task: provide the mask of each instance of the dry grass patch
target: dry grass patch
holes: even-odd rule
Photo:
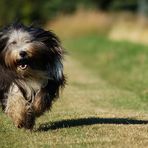
[[[47,23],[46,28],[50,28],[50,29],[55,31],[62,39],[64,38],[68,38],[73,36],[76,37],[83,35],[81,34],[86,34],[94,32],[99,34],[102,33],[108,34],[109,38],[113,40],[124,40],[131,41],[137,43],[148,44],[147,35],[148,37],[148,23],[147,18],[143,18],[131,13],[127,12],[110,13],[99,11],[92,10],[88,11],[81,9],[79,9],[75,14],[69,15],[62,15],[56,18],[54,21]]]
[[[128,14],[121,14],[120,17],[117,18],[110,32],[109,33],[109,37],[114,40],[125,40],[130,41],[136,43],[148,44],[148,38],[147,40],[148,34],[148,20],[145,18],[133,15],[132,16],[129,12]]]
[[[85,11],[81,9],[76,12],[76,13],[72,15],[68,15],[60,16],[53,21],[54,22],[49,22],[46,27],[48,28],[49,27],[62,37],[75,36],[79,36],[79,35],[88,33],[93,32],[106,32],[110,27],[112,23],[112,19],[111,15],[108,14],[104,12],[99,11]]]

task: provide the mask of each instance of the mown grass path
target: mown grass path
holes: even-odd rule
[[[116,100],[127,98],[125,100],[134,101],[138,96],[132,92],[120,89],[112,86],[100,78],[88,69],[86,67],[88,66],[83,67],[80,62],[75,59],[68,57],[65,61],[65,72],[68,78],[68,83],[66,87],[62,93],[62,96],[53,106],[52,112],[47,113],[41,117],[37,121],[36,128],[33,132],[17,129],[12,125],[9,119],[5,115],[0,113],[0,147],[65,147],[100,147],[127,147],[131,147],[135,148],[144,147],[148,147],[148,117],[146,112],[127,109],[123,107],[119,107],[115,104]]]

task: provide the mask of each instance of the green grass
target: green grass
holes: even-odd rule
[[[118,101],[113,102],[119,106],[123,106],[124,105],[128,107],[130,103],[131,107],[136,109],[139,108],[143,110],[144,108],[147,112],[148,98],[148,68],[147,70],[148,64],[148,46],[144,46],[139,44],[134,44],[127,42],[122,41],[118,42],[115,42],[110,40],[103,36],[99,36],[98,34],[94,34],[90,35],[76,38],[72,40],[72,39],[66,41],[66,45],[68,49],[70,49],[69,55],[73,55],[78,60],[87,68],[91,70],[95,73],[96,76],[100,77],[114,87],[117,87],[121,89],[135,93],[138,97],[135,101],[137,102],[137,105],[131,103],[135,103],[134,101],[130,102],[123,97]]]
[[[44,115],[37,119],[34,131],[30,132],[23,129],[19,129],[15,128],[10,119],[0,111],[0,147],[9,147],[14,148],[21,147],[28,148],[33,147],[37,148],[55,147],[65,148],[74,147],[82,148],[91,147],[100,147],[104,148],[109,147],[131,147],[136,148],[143,147],[147,147],[148,143],[148,117],[147,115],[148,111],[147,107],[148,103],[147,92],[148,79],[147,76],[148,72],[147,68],[148,64],[148,48],[141,45],[137,45],[125,42],[114,42],[109,40],[105,37],[102,37],[94,34],[83,36],[66,40],[63,42],[69,53],[66,57],[65,62],[65,72],[68,78],[68,83],[61,95],[61,98],[54,103],[52,111],[44,114]]]

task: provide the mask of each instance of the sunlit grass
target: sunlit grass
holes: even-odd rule
[[[66,46],[69,50],[70,54],[74,55],[76,59],[83,63],[84,66],[90,69],[95,72],[96,76],[97,75],[106,81],[113,86],[122,89],[132,92],[138,95],[138,97],[135,101],[138,105],[133,105],[133,108],[137,109],[138,106],[139,108],[141,103],[142,104],[141,109],[143,109],[143,106],[147,111],[148,99],[148,76],[147,78],[148,72],[147,68],[148,66],[148,47],[137,44],[133,44],[128,42],[124,42],[122,41],[118,42],[112,41],[103,36],[99,36],[98,34],[90,34],[90,35],[74,38],[66,41],[65,44]],[[114,102],[119,104],[116,104],[120,106],[127,105],[128,107],[128,103],[132,105],[132,102],[134,103],[134,101],[129,102],[126,99],[120,100]]]

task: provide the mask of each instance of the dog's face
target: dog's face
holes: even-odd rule
[[[6,44],[6,46],[3,52],[2,53],[4,56],[4,61],[7,67],[16,71],[18,74],[23,76],[26,77],[34,75],[36,72],[39,76],[39,71],[42,72],[47,70],[48,61],[47,58],[48,53],[48,49],[43,42],[36,41],[35,36],[34,38],[33,34],[28,34],[30,33],[26,31],[21,29],[17,29],[19,30],[13,30],[10,32],[9,33],[9,38]]]
[[[60,61],[62,56],[62,51],[57,38],[54,34],[48,31],[44,31],[43,29],[31,27],[27,27],[21,24],[16,24],[11,26],[10,26],[5,29],[2,30],[0,36],[0,51],[1,59],[6,68],[10,69],[14,71],[20,76],[24,78],[31,77],[50,77],[57,77],[59,80],[61,76],[62,78],[62,65]]]

